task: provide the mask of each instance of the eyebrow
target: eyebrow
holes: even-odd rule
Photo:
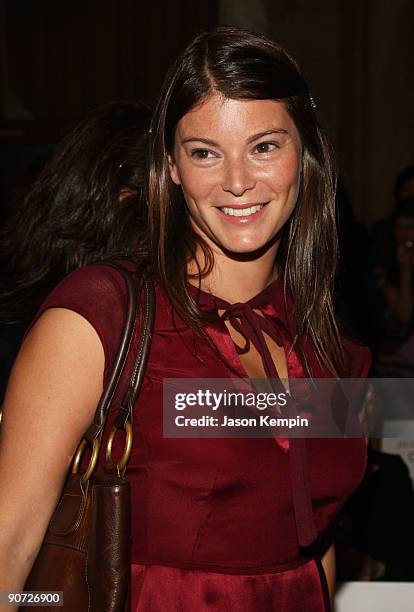
[[[249,144],[265,136],[276,134],[288,134],[288,130],[281,128],[275,128],[271,129],[257,133],[248,138],[247,143]],[[206,138],[194,136],[191,136],[180,141],[182,145],[191,142],[200,142],[212,146],[217,147],[221,146],[216,141]]]
[[[254,142],[254,141],[266,136],[274,134],[288,134],[288,130],[281,128],[275,128],[260,132],[250,137],[247,142],[250,143]]]

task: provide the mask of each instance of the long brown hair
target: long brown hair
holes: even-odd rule
[[[197,244],[202,247],[208,270],[213,264],[213,256],[207,246],[192,228],[181,188],[174,184],[169,176],[168,154],[172,153],[177,122],[188,112],[215,91],[230,99],[268,99],[282,101],[300,133],[303,150],[301,189],[295,209],[283,232],[278,259],[285,273],[285,281],[292,294],[295,306],[295,319],[297,334],[295,345],[306,367],[306,360],[302,349],[305,336],[312,342],[321,361],[333,372],[340,372],[342,364],[342,351],[339,333],[334,314],[331,293],[337,260],[337,239],[335,217],[335,174],[330,147],[318,124],[307,85],[296,63],[282,47],[262,36],[242,29],[223,26],[201,34],[194,39],[172,67],[166,77],[152,123],[149,187],[149,216],[150,238],[154,257],[153,266],[159,273],[161,282],[175,308],[186,322],[197,331],[201,331],[203,319],[189,293],[187,282],[187,262],[195,256]],[[199,273],[206,273],[206,268]]]

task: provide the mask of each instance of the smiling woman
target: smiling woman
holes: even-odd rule
[[[295,299],[296,347],[306,368],[306,358],[300,341],[306,334],[312,339],[321,359],[331,371],[339,373],[344,364],[340,338],[332,306],[331,289],[336,267],[337,247],[334,205],[335,175],[330,148],[317,120],[312,98],[296,63],[283,48],[266,38],[233,28],[218,28],[213,32],[196,38],[174,65],[167,76],[153,123],[153,159],[150,170],[150,193],[156,205],[150,207],[150,224],[162,280],[177,311],[196,329],[200,330],[200,317],[195,313],[188,287],[187,273],[201,273],[213,293],[212,277],[221,288],[220,297],[231,300],[246,301],[277,276],[276,256]],[[229,269],[241,292],[222,293],[227,281],[220,275],[221,263]],[[247,265],[240,267],[229,263],[237,256],[243,257]],[[242,210],[262,207],[246,217]],[[249,270],[250,291],[244,291]],[[258,257],[267,264],[257,270]],[[174,190],[170,179],[182,189]],[[190,258],[190,268],[183,264]]]
[[[276,238],[290,216],[296,203],[300,185],[301,153],[301,140],[294,123],[281,102],[270,100],[239,100],[227,99],[218,93],[213,93],[201,104],[186,114],[177,124],[174,148],[170,160],[171,177],[175,184],[181,185],[191,218],[193,227],[213,250],[245,253],[258,251],[272,241],[269,255],[275,257],[279,244]]]
[[[250,32],[224,27],[200,35],[193,41],[168,73],[153,120],[149,190],[151,239],[159,283],[178,317],[185,323],[180,339],[190,347],[190,329],[198,336],[195,351],[180,351],[180,366],[174,375],[215,377],[234,376],[261,379],[263,384],[278,389],[292,377],[366,376],[369,368],[369,352],[340,336],[332,307],[331,289],[337,252],[334,204],[335,176],[330,149],[318,123],[307,85],[294,61],[278,44]],[[327,581],[332,595],[335,574],[333,545],[327,534],[330,521],[361,478],[365,464],[364,440],[291,440],[245,441],[235,449],[227,439],[223,463],[223,447],[217,439],[198,449],[182,458],[180,465],[184,472],[192,455],[193,477],[203,475],[207,464],[213,468],[214,484],[209,487],[197,534],[192,542],[190,557],[171,551],[164,556],[163,567],[149,567],[148,556],[134,567],[144,585],[135,594],[136,610],[149,610],[154,603],[153,588],[157,583],[160,610],[220,610],[312,612],[330,609]],[[167,593],[163,586],[172,583],[176,586]],[[193,486],[187,481],[184,488],[189,494]],[[171,338],[170,350],[179,345]]]
[[[137,612],[320,612],[329,610],[335,575],[331,521],[362,478],[366,456],[365,440],[356,438],[332,439],[278,438],[272,430],[267,438],[204,437],[189,423],[193,433],[181,438],[163,437],[163,379],[174,379],[177,394],[185,389],[185,379],[220,379],[225,389],[234,389],[232,378],[251,389],[249,377],[262,392],[283,393],[293,378],[364,377],[370,367],[368,350],[345,339],[338,331],[330,293],[336,262],[334,195],[335,179],[329,147],[319,126],[306,84],[294,60],[275,42],[243,30],[224,26],[196,37],[168,73],[152,120],[148,196],[148,236],[133,266],[138,276],[152,275],[156,290],[157,313],[144,384],[134,409],[133,432],[135,443],[127,470],[132,490],[132,611]],[[0,563],[9,570],[3,590],[20,590],[38,548],[66,470],[68,459],[92,416],[102,382],[106,384],[118,347],[126,295],[117,273],[91,266],[70,275],[44,302],[15,369],[5,411],[7,439],[0,471],[8,493],[10,469],[19,464],[19,485],[9,506],[0,500]],[[17,426],[29,392],[36,419],[27,418],[31,427]],[[15,456],[18,443],[22,454],[29,438],[38,442],[18,463]],[[49,508],[39,508],[39,491],[48,496]],[[246,418],[253,421],[259,406],[248,406]],[[33,465],[42,465],[42,478],[33,479]],[[232,418],[227,405],[220,404],[220,416]],[[26,504],[18,504],[17,492],[25,490]],[[11,573],[6,563],[12,552],[16,562]],[[1,509],[13,507],[13,519]],[[30,520],[33,507],[39,520]],[[305,416],[297,405],[297,417]],[[138,346],[138,333],[131,350]]]

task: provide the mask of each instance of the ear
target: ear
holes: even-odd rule
[[[168,163],[170,176],[172,180],[176,185],[180,185],[182,183],[181,182],[177,166],[171,154],[168,154]]]
[[[125,200],[134,196],[138,194],[137,190],[135,190],[131,188],[126,187],[122,187],[118,195],[117,199],[120,204],[125,201]]]

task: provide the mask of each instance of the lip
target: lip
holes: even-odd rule
[[[224,220],[235,225],[246,225],[250,224],[254,222],[263,215],[266,208],[269,203],[269,201],[265,202],[240,204],[236,206],[232,205],[230,207],[229,205],[217,207],[218,212]],[[263,207],[258,211],[250,215],[245,217],[228,215],[222,212],[222,208],[232,208],[240,210],[250,208],[263,203]]]
[[[262,205],[264,206],[269,202],[249,202],[251,203],[239,204],[235,205],[229,204],[224,205],[217,208],[223,209],[221,208],[231,208],[243,210],[244,209],[250,208],[254,206]]]

